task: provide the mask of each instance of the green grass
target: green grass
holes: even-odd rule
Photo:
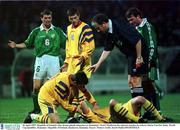
[[[13,99],[0,99],[0,122],[3,123],[22,123],[28,111],[30,111],[32,107],[32,99],[30,98],[18,98],[18,99],[11,100]],[[180,100],[180,96],[177,92],[177,94],[169,94],[165,95],[161,101],[161,108],[163,115],[170,117],[174,119],[176,123],[180,123],[180,103],[179,98]],[[122,93],[111,93],[103,95],[97,94],[94,95],[96,98],[100,106],[101,107],[108,106],[109,102],[110,99],[113,98],[121,102],[125,102],[129,100],[127,99],[130,99],[130,95],[128,95],[128,92],[123,92],[125,93],[120,92]],[[61,109],[58,109],[58,113],[59,111],[61,121],[62,121],[66,118],[67,114],[67,112]]]

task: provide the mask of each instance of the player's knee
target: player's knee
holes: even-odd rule
[[[136,97],[135,98],[135,102],[139,104],[144,104],[146,100],[143,96],[138,96]]]

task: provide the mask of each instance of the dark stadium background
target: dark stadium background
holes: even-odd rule
[[[170,116],[175,119],[176,122],[180,123],[180,103],[178,102],[180,89],[180,0],[147,0],[149,1],[141,0],[119,0],[115,1],[109,0],[107,1],[85,0],[77,1],[79,0],[67,1],[0,1],[0,122],[5,123],[21,122],[28,111],[31,108],[32,102],[28,95],[23,96],[19,91],[15,92],[16,96],[12,96],[11,89],[12,66],[15,58],[21,50],[19,49],[10,49],[7,45],[8,40],[13,40],[18,43],[24,41],[27,37],[31,30],[41,24],[39,17],[40,12],[45,8],[50,8],[53,12],[53,25],[61,27],[65,32],[67,26],[69,23],[66,14],[66,10],[71,7],[78,7],[81,12],[81,19],[90,24],[91,19],[95,14],[100,12],[107,14],[110,18],[119,19],[124,18],[125,11],[130,7],[138,7],[148,19],[155,27],[158,35],[158,41],[160,64],[160,71],[163,76],[163,81],[166,87],[162,86],[165,94],[161,101],[161,107],[163,114]],[[108,100],[112,97],[124,102],[131,98],[127,87],[126,91],[123,89],[117,92],[111,90],[101,89],[96,93],[96,89],[92,89],[98,101],[102,101],[101,106],[108,106]],[[109,62],[104,64],[95,75],[101,80],[112,74],[120,73],[127,74],[122,68],[117,69],[115,65],[121,64],[121,60],[109,67]],[[95,62],[100,53],[97,52],[101,50],[100,42],[103,42],[100,36],[94,31],[96,41],[96,53],[92,61]],[[15,66],[14,76],[18,77],[19,71],[23,69],[27,64],[31,64],[34,59],[32,56],[26,59],[26,64],[22,67],[17,65],[17,70]],[[63,120],[66,114],[65,112],[60,112]],[[117,57],[116,52],[111,55]],[[64,57],[62,53],[62,62]],[[23,61],[23,56],[24,52],[21,58]],[[21,64],[22,60],[18,62]],[[116,91],[117,88],[113,89]],[[121,81],[126,81],[126,79]]]

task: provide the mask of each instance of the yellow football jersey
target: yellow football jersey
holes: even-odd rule
[[[71,90],[76,87],[72,86],[74,87],[70,87],[69,77],[69,73],[65,72],[64,73],[60,73],[55,76],[51,79],[46,82],[41,88],[39,93],[39,97],[38,98],[42,100],[43,98],[47,103],[56,105],[60,105],[65,109],[69,111],[73,111],[77,108],[73,105],[69,104],[69,102],[73,97],[77,97],[78,95],[78,91],[73,92],[75,91]]]
[[[91,57],[92,53],[94,50],[95,46],[93,33],[91,28],[86,23],[82,22],[81,23],[77,28],[72,27],[72,24],[67,27],[67,34],[66,51],[66,56],[65,63],[68,63],[68,68],[67,72],[74,73],[75,73],[81,69],[80,66],[76,66],[79,61],[78,58],[82,57],[81,56],[85,57],[86,61],[85,65],[83,69],[83,70],[86,74],[89,79],[92,73],[86,70],[91,66]]]

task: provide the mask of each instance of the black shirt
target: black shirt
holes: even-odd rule
[[[127,57],[132,56],[137,56],[136,53],[136,46],[137,42],[141,39],[142,44],[142,48],[143,52],[148,51],[144,40],[140,33],[131,25],[127,22],[128,21],[122,20],[118,21],[112,20],[112,27],[113,32],[111,33],[109,32],[105,34],[106,40],[104,47],[105,46],[104,50],[107,51],[112,51],[115,45],[122,53],[124,53]]]

